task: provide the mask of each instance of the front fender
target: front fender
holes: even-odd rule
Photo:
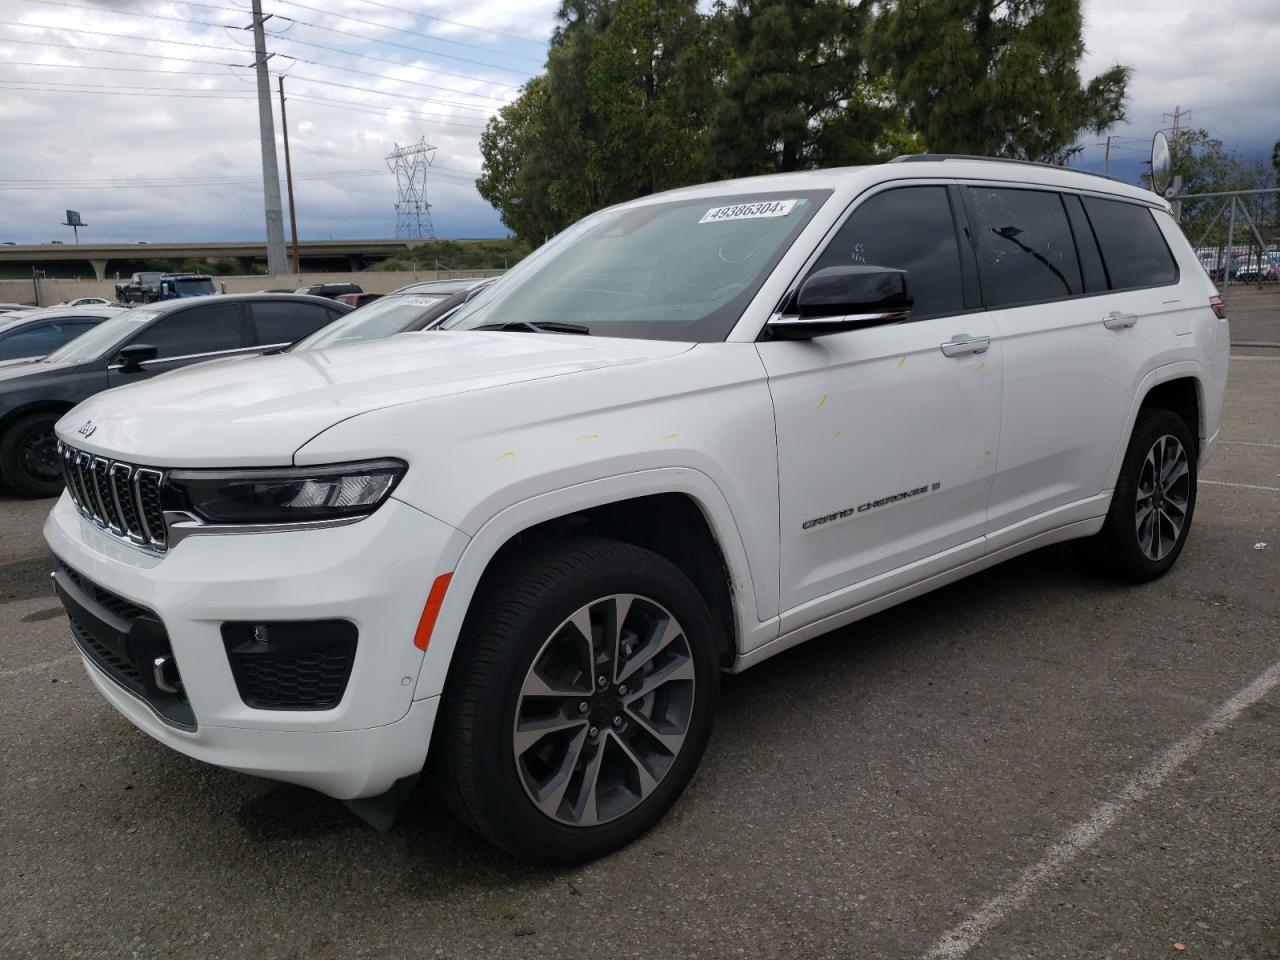
[[[722,492],[711,478],[695,469],[672,467],[639,471],[590,481],[528,498],[505,508],[482,524],[471,538],[458,561],[437,618],[417,682],[414,700],[441,695],[463,622],[484,572],[501,547],[517,534],[540,523],[594,507],[655,494],[671,493],[688,495],[702,511],[719,546],[729,572],[731,596],[739,635],[734,640],[739,654],[777,637],[777,617],[761,622],[757,615],[755,577],[772,577],[776,583],[777,571],[752,571],[739,527]]]

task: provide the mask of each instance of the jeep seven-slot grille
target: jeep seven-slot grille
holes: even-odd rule
[[[166,548],[166,531],[160,495],[163,472],[157,469],[96,456],[59,442],[58,449],[60,462],[67,490],[82,515],[110,534],[138,545],[161,551]]]

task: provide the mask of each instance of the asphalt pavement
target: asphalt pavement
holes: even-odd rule
[[[1118,586],[1081,571],[1066,545],[1039,551],[792,650],[724,683],[715,736],[689,791],[660,826],[629,848],[586,867],[556,871],[513,861],[470,834],[424,789],[394,832],[379,835],[327,797],[202,765],[158,745],[114,713],[87,681],[47,584],[48,555],[38,530],[50,503],[0,499],[0,957],[527,958],[781,957],[904,958],[1280,958],[1280,350],[1240,350],[1233,358],[1222,445],[1202,479],[1193,533],[1171,574],[1147,586]]]

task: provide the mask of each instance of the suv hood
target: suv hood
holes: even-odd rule
[[[395,405],[677,355],[692,348],[689,343],[547,334],[471,331],[431,331],[325,349],[258,357],[238,362],[209,362],[99,394],[76,407],[56,424],[59,435],[73,446],[142,464],[162,466],[252,466],[289,464],[296,450],[321,431],[349,417]],[[79,432],[89,420],[94,427],[87,438]]]

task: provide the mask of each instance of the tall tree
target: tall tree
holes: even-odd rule
[[[1099,132],[1124,118],[1123,101],[1130,68],[1115,66],[1084,84],[1077,68],[1084,51],[1080,0],[886,0],[876,20],[868,51],[873,66],[887,75],[910,125],[919,131],[930,151],[1044,160],[1059,159],[1081,131]]]
[[[841,0],[737,0],[732,7],[720,5],[715,12],[729,49],[727,67],[712,118],[709,140],[710,162],[717,176],[737,176],[866,162],[891,149],[904,134],[887,90],[874,84],[864,64],[862,35],[867,19],[866,7]]]
[[[697,13],[696,0],[564,0],[548,57],[547,72],[526,85],[520,96],[491,120],[481,138],[482,172],[476,187],[500,212],[505,223],[523,240],[536,243],[596,209],[659,190],[707,179],[703,149],[706,115],[712,101],[719,50],[712,37],[713,22]]]

